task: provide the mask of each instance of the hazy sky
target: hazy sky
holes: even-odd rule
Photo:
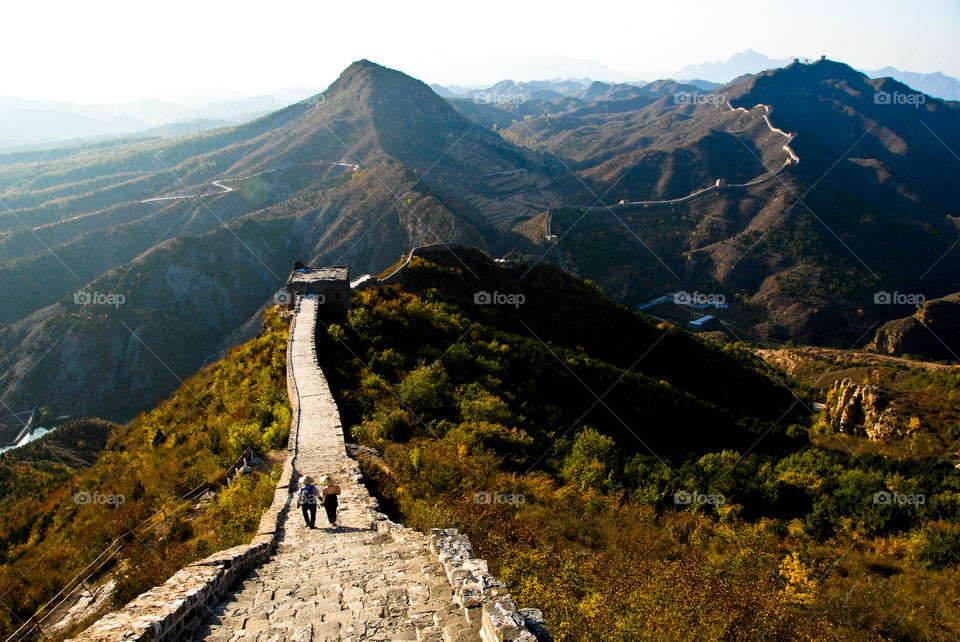
[[[531,2],[496,0],[464,3],[453,0],[418,2],[263,0],[259,2],[207,0],[72,0],[6,0],[0,7],[0,95],[92,102],[135,99],[140,96],[167,97],[194,88],[225,88],[250,94],[296,84],[324,89],[351,61],[365,57],[430,82],[467,85],[492,82],[508,76],[520,80],[559,75],[578,75],[574,63],[569,74],[554,74],[556,59],[527,57],[556,54],[579,60],[595,60],[620,75],[619,79],[649,80],[698,62],[722,60],[749,47],[774,58],[826,55],[859,68],[873,69],[891,65],[903,70],[929,72],[938,70],[960,78],[960,0],[872,0],[720,1],[680,0],[615,2],[608,0]]]

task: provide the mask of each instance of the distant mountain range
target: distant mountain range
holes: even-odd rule
[[[890,77],[926,94],[947,100],[960,101],[960,80],[937,72],[924,74],[899,70],[890,66],[871,71],[863,70],[865,74],[873,78]]]
[[[746,74],[754,74],[766,70],[784,67],[793,62],[793,58],[773,59],[751,49],[742,52],[738,52],[725,61],[705,62],[687,66],[672,74],[673,78],[690,79],[701,79],[724,84]]]
[[[948,177],[960,164],[952,152],[960,143],[960,105],[928,98],[923,107],[889,106],[879,97],[912,94],[914,90],[891,79],[872,80],[843,64],[820,60],[748,77],[717,90],[736,107],[770,106],[773,125],[797,136],[790,145],[802,161],[781,176],[744,194],[735,189],[670,207],[624,207],[616,214],[601,210],[587,217],[575,210],[554,217],[567,265],[626,299],[656,295],[655,286],[673,282],[673,290],[721,293],[730,301],[737,292],[767,321],[726,318],[748,335],[812,342],[856,340],[875,320],[904,307],[875,305],[874,294],[885,290],[926,294],[927,299],[946,295],[957,288],[942,263],[960,264],[960,258],[950,249],[960,230],[951,202],[960,197],[957,184]],[[736,120],[707,97],[703,105],[680,110],[665,101],[617,114],[533,118],[513,124],[503,134],[525,144],[543,146],[567,158],[605,203],[675,198],[709,186],[714,175],[739,184],[784,160],[779,141],[754,133],[748,138],[736,130]]]
[[[206,90],[168,100],[145,98],[126,103],[80,104],[71,102],[31,100],[0,95],[0,148],[36,148],[53,145],[76,145],[85,140],[99,140],[124,136],[170,136],[200,131],[214,127],[239,124],[271,112],[310,95],[304,87],[293,87],[266,94],[250,96],[233,95],[226,91]],[[464,98],[489,102],[491,98],[555,99],[561,96],[571,96],[589,100],[588,87],[599,85],[646,85],[645,80],[610,81],[606,78],[620,79],[624,76],[592,60],[577,60],[556,55],[550,56],[507,58],[497,64],[521,77],[527,72],[551,70],[585,76],[521,82],[505,80],[483,88],[434,84],[430,87],[443,98]],[[707,92],[744,75],[787,66],[794,58],[774,59],[749,49],[721,62],[706,62],[685,67],[669,77]],[[877,70],[863,70],[870,78],[891,77],[929,95],[949,100],[960,100],[960,80],[940,73],[921,74],[887,67]]]
[[[681,79],[701,79],[724,84],[746,74],[755,74],[763,71],[787,66],[796,58],[804,59],[799,56],[793,58],[773,59],[751,49],[735,54],[726,61],[706,62],[685,67],[674,73],[671,77]],[[947,100],[960,100],[960,80],[938,72],[925,74],[898,70],[890,66],[875,70],[860,70],[871,78],[890,77],[926,94]]]
[[[357,272],[379,272],[412,246],[448,239],[500,250],[532,243],[508,230],[516,220],[533,217],[560,195],[551,186],[563,169],[465,119],[423,83],[364,60],[351,66],[322,94],[237,127],[223,128],[173,139],[107,141],[68,149],[0,155],[0,190],[7,208],[0,216],[0,372],[0,398],[18,406],[23,399],[39,399],[39,405],[81,412],[145,407],[175,388],[179,379],[195,371],[274,296],[295,258],[318,264],[347,263]]]
[[[597,85],[626,85],[643,86],[650,83],[638,80],[621,83],[584,78],[559,78],[537,81],[521,81],[506,80],[481,88],[432,84],[431,88],[439,95],[446,98],[466,98],[480,102],[522,96],[527,100],[538,99],[554,99],[565,96],[590,99],[586,88]],[[684,67],[669,76],[681,83],[709,91],[743,76],[788,66],[796,59],[810,61],[803,57],[774,59],[750,49],[734,55],[726,61],[706,62]],[[948,100],[960,100],[960,80],[938,72],[926,74],[902,71],[890,66],[875,70],[860,70],[871,78],[890,77],[928,95]]]
[[[0,96],[0,148],[22,147],[69,143],[75,144],[82,139],[93,139],[131,135],[174,135],[196,131],[211,127],[241,123],[283,107],[310,94],[304,90],[292,88],[267,95],[227,98],[201,95],[173,100],[146,98],[124,103],[80,104],[76,102],[31,100],[8,96]]]
[[[161,139],[120,139],[57,149],[0,154],[0,345],[0,400],[12,408],[37,405],[72,415],[148,406],[257,325],[250,320],[272,299],[296,258],[315,264],[349,264],[354,274],[380,272],[413,246],[439,241],[465,242],[498,256],[512,250],[549,262],[560,260],[578,276],[594,280],[617,300],[632,305],[675,291],[723,294],[731,304],[721,317],[730,333],[776,340],[851,342],[881,323],[910,313],[901,307],[873,305],[875,291],[923,292],[928,300],[955,292],[960,256],[947,250],[960,233],[956,210],[960,164],[948,149],[960,149],[960,105],[928,98],[922,106],[886,104],[874,97],[914,91],[893,80],[875,80],[832,60],[795,65],[747,77],[712,92],[670,80],[639,85],[610,83],[502,83],[494,88],[504,99],[442,98],[417,79],[365,60],[352,64],[326,91],[241,125]],[[702,198],[650,207],[632,202],[681,197],[715,184],[718,178],[744,187],[715,190]],[[559,253],[545,237],[549,218],[559,242]],[[786,135],[800,162],[787,164]]]

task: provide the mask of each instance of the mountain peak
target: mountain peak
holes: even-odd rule
[[[343,73],[348,73],[352,71],[356,72],[357,71],[367,69],[387,69],[387,68],[364,58],[353,62],[345,69]]]
[[[782,88],[798,86],[805,86],[809,89],[816,85],[841,81],[854,85],[860,85],[868,81],[867,77],[862,73],[844,63],[823,58],[808,62],[793,62],[782,67],[771,69],[755,74],[742,85],[743,88],[750,88],[754,86],[772,84]]]
[[[348,66],[330,86],[324,94],[329,98],[343,91],[357,91],[363,93],[376,93],[384,91],[392,93],[396,98],[398,93],[410,97],[417,96],[421,98],[426,98],[426,93],[433,94],[429,87],[420,81],[397,70],[386,67],[366,59],[361,59]]]
[[[353,62],[343,71],[335,82],[330,87],[334,87],[359,78],[371,77],[377,75],[392,73],[403,75],[402,73],[375,63],[367,59],[362,59]]]

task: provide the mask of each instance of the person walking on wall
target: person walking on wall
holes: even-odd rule
[[[338,496],[341,492],[340,488],[329,475],[325,475],[320,479],[321,493],[321,503],[325,509],[328,521],[335,531],[339,528],[337,521]]]
[[[300,480],[302,487],[298,493],[297,504],[301,508],[305,523],[310,529],[314,529],[315,527],[319,489],[314,484],[314,479],[310,476],[303,476]]]

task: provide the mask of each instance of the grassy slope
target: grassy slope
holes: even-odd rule
[[[285,361],[287,325],[276,308],[269,310],[259,337],[233,349],[221,360],[188,379],[169,400],[112,433],[93,466],[64,480],[56,479],[34,494],[11,489],[1,508],[0,535],[4,556],[0,574],[0,594],[7,609],[0,613],[0,632],[7,633],[47,601],[117,537],[125,543],[114,563],[106,568],[118,581],[114,602],[120,604],[165,579],[183,565],[217,550],[248,541],[273,497],[274,482],[268,474],[247,476],[227,489],[220,489],[226,470],[248,445],[261,454],[285,447],[291,415],[286,392]],[[120,505],[75,502],[74,497],[84,492],[124,498]],[[214,499],[197,509],[195,496],[207,486],[218,491]],[[34,471],[24,461],[21,478],[35,479]]]

